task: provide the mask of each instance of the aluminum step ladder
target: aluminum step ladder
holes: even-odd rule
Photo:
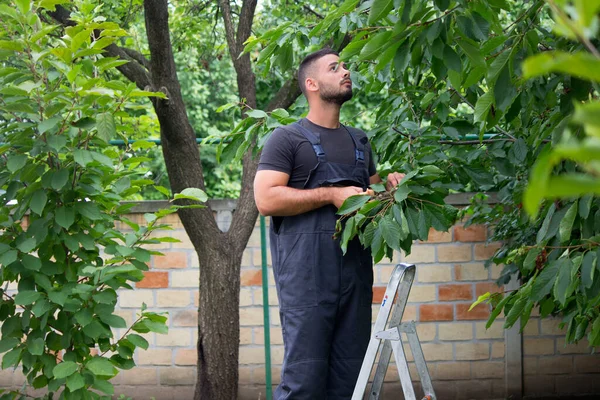
[[[379,361],[368,398],[370,400],[378,400],[381,394],[384,378],[389,364],[392,351],[393,351],[404,396],[406,400],[416,400],[402,341],[402,333],[406,334],[425,395],[422,399],[437,400],[434,391],[423,353],[418,337],[414,321],[401,323],[403,315],[415,274],[415,264],[398,264],[393,271],[384,296],[381,307],[373,329],[374,333],[370,340],[351,400],[363,400],[370,376],[378,353],[380,353]],[[393,307],[394,309],[391,319],[389,317]],[[399,296],[394,304],[395,294]]]

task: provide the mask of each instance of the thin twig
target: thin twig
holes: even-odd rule
[[[303,5],[303,8],[307,11],[311,13],[320,19],[324,19],[324,17],[320,14],[313,10],[310,6],[307,5]]]
[[[471,108],[474,110],[475,106],[472,104],[463,96],[455,89],[452,86],[449,90],[456,94],[459,98]],[[514,141],[518,140],[514,136],[507,131],[500,127],[500,126],[496,125],[496,129],[513,140]]]

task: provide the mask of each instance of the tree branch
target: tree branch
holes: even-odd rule
[[[119,57],[120,59],[127,60],[129,63],[116,67],[126,78],[135,83],[138,88],[144,90],[148,90],[152,85],[151,79],[148,70],[128,54],[129,51],[139,54],[133,50],[122,48],[114,44],[111,44],[105,48],[105,54],[112,57]]]
[[[223,18],[226,39],[231,58],[234,63],[238,56],[236,39],[232,20],[231,9],[229,2],[229,0],[219,0],[219,4]]]
[[[243,51],[244,43],[251,34],[252,25],[255,12],[257,4],[257,0],[244,0],[242,6],[241,13],[240,13],[237,32],[236,39],[236,49],[235,49],[237,53],[236,57],[239,57],[239,54]]]
[[[266,108],[267,113],[275,109],[279,108],[286,109],[292,105],[301,94],[301,91],[298,85],[297,74],[294,74],[294,77],[290,79],[284,84],[270,101]]]
[[[320,19],[324,19],[324,17],[315,11],[309,6],[307,5],[303,5],[303,8],[307,11],[311,13]]]
[[[452,86],[449,90],[456,94],[461,100],[467,104],[470,108],[474,110],[475,108],[473,104],[472,104],[463,96],[455,89]],[[496,129],[506,136],[514,141],[518,140],[514,136],[507,131],[500,127],[500,126],[496,125]]]
[[[168,0],[144,0],[146,32],[151,56],[150,61],[151,80],[153,85],[153,90],[159,90],[166,93],[167,99],[152,99],[153,105],[160,124],[163,153],[172,190],[176,193],[190,187],[205,189],[202,167],[194,130],[189,122],[178,79],[170,37],[168,18]],[[200,248],[220,233],[210,207],[202,209],[180,210],[179,215],[190,238],[196,249]]]
[[[150,67],[150,63],[148,59],[142,54],[135,50],[128,48],[123,47],[121,48],[128,56],[136,61],[147,69],[151,68]]]

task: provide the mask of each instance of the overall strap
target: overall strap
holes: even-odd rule
[[[344,125],[342,125],[346,130],[352,139],[354,143],[355,151],[355,160],[358,164],[359,160],[364,162],[365,158],[365,154],[364,153],[365,147],[362,141],[357,140],[357,139],[353,133]]]
[[[300,120],[291,125],[298,130],[311,144],[314,150],[319,162],[326,162],[326,158],[325,153],[322,147],[320,142],[320,138],[312,132],[300,124]]]

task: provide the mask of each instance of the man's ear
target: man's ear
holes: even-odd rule
[[[313,78],[306,78],[305,82],[305,86],[308,92],[309,91],[313,92],[319,90],[319,86],[317,80]]]

